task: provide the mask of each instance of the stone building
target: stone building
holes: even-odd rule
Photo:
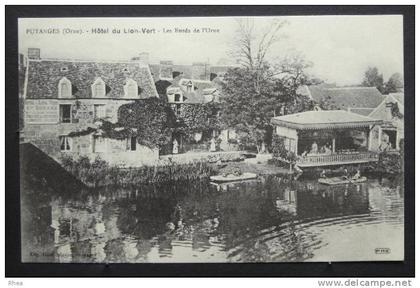
[[[156,161],[159,157],[159,151],[140,145],[135,137],[121,140],[110,139],[102,136],[98,129],[102,120],[117,122],[118,107],[124,104],[131,103],[135,100],[159,97],[149,67],[142,62],[142,57],[129,61],[92,61],[53,59],[42,59],[39,49],[29,48],[24,87],[24,141],[32,143],[47,154],[56,159],[64,155],[69,155],[73,157],[84,155],[92,159],[99,157],[113,164],[131,166],[137,166]]]
[[[379,148],[383,150],[399,150],[401,145],[403,144],[404,136],[404,93],[398,92],[400,93],[391,93],[385,96],[385,98],[368,116],[377,119],[383,120],[383,123],[378,131],[378,138],[382,140]]]
[[[225,75],[229,69],[235,67],[235,65],[225,65],[221,63],[217,65],[213,65],[203,62],[195,62],[189,65],[183,64],[176,64],[170,60],[160,61],[159,64],[149,64],[147,53],[143,53],[143,62],[148,63],[154,79],[156,88],[160,97],[165,97],[177,116],[181,118],[193,110],[191,106],[202,105],[213,102],[219,102],[219,100]],[[215,131],[202,131],[195,134],[193,143],[187,143],[183,137],[177,134],[172,136],[181,145],[180,150],[184,152],[192,150],[205,150],[206,144],[204,143],[214,137],[221,140],[220,146],[223,150],[232,149],[228,143],[228,139],[236,137],[235,132],[231,129],[228,130]],[[166,151],[171,151],[169,146]]]

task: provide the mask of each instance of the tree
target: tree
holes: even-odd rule
[[[376,67],[368,67],[364,74],[364,77],[362,82],[362,86],[371,87],[376,87],[382,94],[384,91],[384,84],[383,75],[379,73],[378,68]]]
[[[263,144],[271,144],[272,127],[270,123],[271,118],[275,116],[303,111],[311,108],[311,102],[304,96],[298,95],[297,88],[308,81],[308,77],[305,71],[311,64],[304,60],[301,54],[295,54],[284,58],[274,65],[270,65],[267,56],[274,43],[281,39],[280,30],[286,23],[281,21],[273,21],[261,32],[257,36],[257,31],[252,20],[240,20],[238,24],[237,38],[234,56],[238,59],[241,67],[230,69],[225,77],[221,96],[222,120],[225,126],[235,129],[243,146],[255,146],[260,153]]]
[[[281,39],[280,30],[287,22],[279,20],[272,20],[261,32],[255,26],[254,20],[248,18],[246,19],[241,19],[237,21],[238,27],[236,34],[234,46],[231,52],[232,55],[243,68],[254,71],[254,77],[252,81],[255,90],[258,92],[260,88],[262,79],[261,71],[262,74],[266,63],[267,54],[274,44]]]
[[[388,81],[385,85],[385,94],[398,92],[399,89],[403,88],[404,84],[403,83],[403,78],[401,74],[399,73],[395,73],[391,75]]]

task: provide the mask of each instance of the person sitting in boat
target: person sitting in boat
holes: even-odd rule
[[[345,180],[348,180],[349,176],[349,173],[347,169],[345,167],[343,171],[344,173],[345,174],[341,177]]]
[[[320,178],[326,178],[326,171],[324,170],[322,170],[320,174]]]
[[[357,180],[361,178],[361,175],[360,170],[357,170],[357,171],[353,177],[352,176],[352,180]]]

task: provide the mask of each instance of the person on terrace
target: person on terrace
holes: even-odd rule
[[[315,140],[311,146],[311,150],[310,153],[313,154],[317,154],[318,152],[318,144],[316,142]]]

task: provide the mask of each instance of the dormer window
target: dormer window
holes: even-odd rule
[[[67,72],[68,71],[68,67],[67,67],[63,66],[65,67],[61,67],[60,71],[63,72]]]
[[[106,94],[106,90],[105,83],[101,78],[97,78],[93,84],[92,87],[92,97],[97,98],[104,98]]]
[[[138,87],[137,82],[132,79],[128,79],[124,87],[125,94],[125,98],[138,98]]]
[[[72,96],[72,88],[70,80],[65,77],[63,77],[59,82],[58,88],[58,92],[59,98],[71,98]]]
[[[181,102],[182,102],[181,94],[177,94],[179,93],[175,94],[174,95],[174,102],[180,103]]]

